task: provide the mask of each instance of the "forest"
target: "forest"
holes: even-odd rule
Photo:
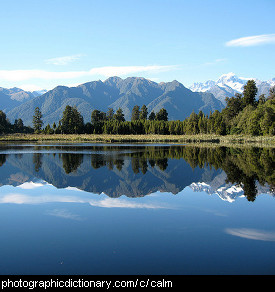
[[[234,97],[226,97],[226,106],[221,112],[217,110],[207,115],[201,111],[198,113],[192,112],[189,117],[183,120],[172,121],[168,119],[169,114],[164,107],[155,113],[153,110],[149,115],[146,105],[141,106],[135,105],[132,110],[131,121],[126,121],[124,117],[123,111],[120,107],[116,112],[110,107],[106,113],[96,109],[91,112],[91,122],[84,123],[83,117],[76,107],[67,105],[63,113],[61,120],[51,125],[47,124],[44,128],[43,116],[39,108],[36,108],[33,117],[33,127],[24,126],[22,119],[15,120],[14,124],[10,123],[4,112],[0,110],[0,134],[9,133],[28,133],[61,134],[134,134],[187,135],[206,134],[226,135],[235,134],[245,134],[255,136],[274,136],[275,132],[275,87],[270,88],[269,96],[260,95],[258,100],[256,100],[258,90],[254,80],[249,80],[245,86],[242,94],[237,93]]]

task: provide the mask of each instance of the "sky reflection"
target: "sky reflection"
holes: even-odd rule
[[[58,189],[51,185],[46,184],[40,183],[26,183],[15,188],[8,186],[1,188],[0,200],[0,204],[28,204],[32,205],[36,204],[55,203],[78,203],[89,204],[90,206],[106,208],[131,208],[154,209],[170,209],[174,207],[159,203],[138,202],[138,198],[134,199],[128,198],[124,196],[117,198],[111,198],[104,194],[103,193],[99,195],[85,192],[73,187],[68,187],[64,189]],[[37,188],[39,188],[39,193],[37,189]],[[63,214],[63,217],[67,214]]]
[[[226,228],[225,231],[228,234],[239,237],[247,239],[257,240],[264,241],[275,241],[275,231],[268,231],[259,229],[241,228]]]

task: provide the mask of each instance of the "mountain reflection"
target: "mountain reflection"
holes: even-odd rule
[[[157,191],[168,192],[176,194],[188,186],[193,186],[195,190],[199,185],[194,183],[201,183],[217,190],[222,190],[233,185],[238,186],[249,201],[253,201],[263,188],[274,194],[275,179],[274,172],[274,148],[243,148],[176,146],[157,146],[127,145],[123,146],[109,145],[84,145],[72,146],[66,145],[44,146],[1,146],[0,148],[0,185],[19,185],[25,182],[41,179],[59,188],[74,187],[85,191],[99,194],[103,192],[111,197],[118,197],[124,195],[131,197],[143,196]]]

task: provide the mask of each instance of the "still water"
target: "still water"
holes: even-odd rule
[[[140,274],[146,275],[193,274],[275,274],[275,202],[274,193],[275,177],[274,172],[275,148],[227,148],[223,147],[209,148],[173,145],[149,145],[49,144],[45,145],[25,144],[0,144],[0,274],[53,274],[57,275]]]

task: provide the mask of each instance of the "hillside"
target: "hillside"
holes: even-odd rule
[[[35,91],[31,92],[23,90],[19,88],[14,87],[9,89],[0,87],[0,107],[4,112],[8,112],[14,108],[21,105],[27,101],[28,101],[46,92],[45,90],[39,91]]]
[[[31,125],[35,107],[39,107],[43,115],[44,124],[53,124],[53,122],[58,122],[61,118],[66,105],[76,106],[83,116],[85,122],[90,121],[91,113],[95,108],[106,112],[110,106],[116,111],[120,106],[124,113],[126,120],[130,120],[132,108],[136,105],[142,106],[144,103],[148,108],[149,114],[152,110],[156,112],[163,107],[169,112],[169,119],[174,120],[184,120],[193,110],[198,113],[201,110],[207,114],[211,111],[223,109],[223,104],[210,93],[193,92],[185,87],[177,81],[162,83],[157,83],[144,78],[132,77],[124,79],[117,77],[111,77],[104,81],[93,81],[73,87],[58,86],[42,95],[34,98],[9,111],[7,115],[11,122],[19,118],[23,120],[25,125]]]

